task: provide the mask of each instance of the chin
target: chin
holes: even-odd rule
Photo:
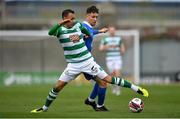
[[[93,26],[97,25],[96,24],[95,22],[94,24],[90,24]]]

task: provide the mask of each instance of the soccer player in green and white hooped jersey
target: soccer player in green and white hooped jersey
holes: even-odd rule
[[[114,26],[109,26],[109,35],[107,36],[103,39],[101,41],[100,48],[99,46],[100,51],[106,51],[106,65],[109,72],[112,76],[116,76],[117,77],[121,75],[122,63],[122,56],[125,52],[125,47],[120,36],[117,36],[115,35],[116,29]],[[120,95],[120,87],[118,86],[113,85],[112,88],[112,93],[116,94],[117,96]]]
[[[89,32],[83,27],[81,23],[77,22],[74,22],[75,18],[75,14],[73,10],[69,9],[67,9],[62,12],[62,20],[49,31],[49,35],[52,35],[57,36],[64,50],[64,55],[68,64],[66,68],[59,78],[55,85],[49,93],[46,99],[46,101],[44,105],[40,108],[32,110],[31,113],[37,113],[47,111],[49,107],[56,98],[58,94],[64,87],[69,82],[76,78],[79,74],[83,72],[87,73],[91,75],[95,75],[101,79],[96,79],[101,81],[103,81],[102,80],[107,82],[113,84],[124,87],[130,88],[136,92],[146,97],[149,95],[147,90],[128,82],[125,79],[117,77],[112,77],[105,72],[94,60],[91,54],[87,49],[83,40],[82,35],[83,33],[89,36],[90,36]]]

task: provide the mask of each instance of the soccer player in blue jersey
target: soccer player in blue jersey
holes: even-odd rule
[[[90,33],[90,37],[84,38],[85,43],[89,51],[91,52],[92,50],[93,39],[94,35],[101,33],[104,33],[108,31],[108,29],[107,28],[103,28],[99,30],[95,30],[93,27],[96,25],[98,17],[99,12],[98,8],[95,7],[97,6],[91,6],[87,8],[86,15],[86,19],[83,23],[83,25]],[[105,96],[106,92],[107,83],[102,81],[100,82],[96,82],[90,95],[85,101],[85,104],[88,105],[92,106],[92,108],[96,111],[108,111],[108,110],[104,105]],[[88,80],[94,79],[93,80],[97,77],[87,74],[88,73],[84,73],[84,75],[87,80]],[[96,105],[95,99],[98,95],[98,100]]]

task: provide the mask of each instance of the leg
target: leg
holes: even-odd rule
[[[149,95],[147,90],[133,84],[122,78],[117,77],[113,77],[109,75],[104,78],[102,79],[105,81],[109,83],[117,85],[123,87],[130,88],[134,91],[146,97],[150,96]]]
[[[106,93],[107,83],[102,80],[97,78],[96,80],[99,84],[98,94],[98,98],[96,111],[108,111],[108,110],[104,105],[105,97]]]
[[[74,79],[78,76],[79,72],[79,70],[76,70],[76,69],[75,65],[70,64],[69,63],[67,67],[64,71],[59,78],[54,87],[49,93],[47,97],[46,101],[43,107],[40,107],[42,108],[32,110],[31,113],[37,113],[47,111],[52,102],[55,100],[59,92],[63,89],[65,85],[73,79]]]
[[[117,77],[113,77],[107,74],[96,62],[92,62],[90,66],[89,74],[95,75],[104,81],[108,83],[117,85],[123,87],[130,88],[134,91],[146,97],[150,96],[149,95],[147,90],[133,84],[122,78]]]
[[[43,107],[42,107],[38,109],[32,110],[31,113],[36,113],[40,112],[47,111],[52,102],[55,100],[58,95],[58,94],[64,87],[64,86],[68,83],[60,80],[58,80],[55,85],[53,89],[52,87],[52,89],[49,93],[46,99],[46,101]]]
[[[89,97],[89,101],[94,102],[95,99],[98,93],[99,84],[97,83],[95,83],[92,91]],[[86,74],[88,73],[83,73],[85,78],[88,80],[94,80],[96,77],[92,75]],[[94,108],[95,108],[95,107],[94,106]]]
[[[95,111],[97,106],[95,100],[95,99],[98,93],[99,85],[100,84],[96,83],[95,84],[92,91],[90,95],[84,102],[85,104],[91,106]]]
[[[60,80],[58,80],[53,89],[50,91],[45,103],[44,107],[43,105],[43,110],[47,110],[48,108],[51,104],[56,98],[58,94],[64,87],[64,86],[68,83]]]
[[[106,60],[106,64],[108,69],[111,74],[111,76],[118,77],[122,74],[121,73],[120,69],[122,69],[122,60],[120,57],[118,61],[117,59]],[[112,93],[116,95],[120,95],[120,87],[116,85],[111,85],[112,89]]]
[[[113,86],[112,87],[112,91],[115,95],[119,96],[121,92],[120,91],[120,86],[115,85]],[[119,77],[120,75],[120,69],[115,69],[111,75],[112,76]]]
[[[92,106],[93,109],[97,111],[106,111],[108,110],[104,107],[104,103],[106,90],[107,85],[106,82],[105,82],[101,80],[95,79],[97,78],[93,76],[86,73],[84,73],[85,78],[88,80],[92,80],[92,79],[97,81],[94,86],[92,91],[89,97],[85,100],[85,104],[88,105]],[[96,104],[95,99],[98,94],[98,102],[96,107]],[[98,110],[97,106],[100,107],[101,110]],[[102,108],[103,107],[105,108]]]

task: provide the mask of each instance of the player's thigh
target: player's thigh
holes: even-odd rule
[[[95,76],[99,77],[100,79],[104,79],[108,74],[102,69],[103,68],[99,66],[95,61],[91,61],[91,62],[88,66],[81,70],[84,70],[82,71],[89,74]]]
[[[65,82],[69,82],[76,78],[80,73],[80,72],[79,68],[78,70],[76,66],[69,64],[68,65],[59,78],[59,80]]]
[[[95,80],[96,76],[91,75],[87,73],[83,73],[84,76],[86,80]]]

